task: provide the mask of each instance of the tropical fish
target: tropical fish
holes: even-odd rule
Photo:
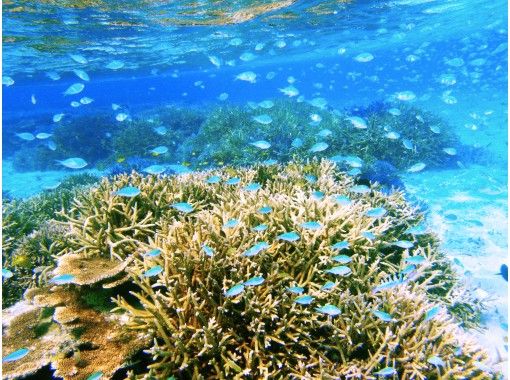
[[[37,102],[37,100],[34,94],[32,94],[31,97],[31,102],[34,106]]]
[[[325,193],[321,191],[313,191],[312,194],[312,198],[315,200],[319,201],[325,198]]]
[[[402,143],[404,147],[408,150],[413,150],[414,148],[414,146],[412,142],[408,139],[404,138],[403,140],[402,138]]]
[[[252,119],[257,122],[261,124],[267,125],[271,123],[273,121],[271,117],[272,116],[270,116],[266,114],[261,114],[263,115],[254,116]]]
[[[420,162],[413,165],[409,168],[407,170],[408,172],[413,173],[422,171],[426,166],[426,164],[422,162]]]
[[[169,151],[168,147],[164,146],[159,146],[155,148],[154,148],[149,151],[150,152],[155,156],[165,154]]]
[[[308,103],[313,106],[321,109],[325,109],[328,103],[326,99],[319,97],[318,98],[314,98]]]
[[[206,179],[206,181],[207,184],[216,184],[220,182],[221,182],[221,178],[218,176],[212,176]]]
[[[218,96],[218,98],[220,101],[224,101],[228,99],[229,95],[229,94],[224,92],[222,93]]]
[[[336,316],[340,314],[341,314],[341,310],[336,306],[331,304],[326,304],[326,305],[316,308],[315,310],[319,312],[319,313],[326,314],[330,316]]]
[[[54,121],[52,122],[60,122],[62,119],[64,115],[63,113],[59,113],[54,115],[52,120]]]
[[[2,278],[8,279],[9,278],[13,277],[13,272],[5,268],[2,268]]]
[[[154,164],[156,165],[151,165],[141,170],[144,172],[151,174],[158,175],[164,172],[165,172],[166,168],[164,166]]]
[[[387,111],[392,115],[395,116],[399,116],[401,115],[401,111],[399,109],[395,108],[391,108]]]
[[[308,305],[312,303],[314,299],[314,297],[309,295],[303,295],[296,297],[294,300],[294,302],[302,305]]]
[[[234,178],[231,178],[226,181],[225,180],[225,184],[230,185],[236,185],[240,183],[241,181],[241,179],[237,177],[232,177]]]
[[[274,102],[270,100],[265,100],[258,103],[258,104],[261,108],[268,109],[272,108],[274,106]]]
[[[425,313],[425,316],[424,321],[428,321],[436,317],[439,313],[441,309],[440,306],[434,306]]]
[[[121,112],[123,113],[118,113],[115,118],[116,118],[117,121],[122,122],[128,118],[130,116],[126,113],[125,113]]]
[[[75,276],[71,274],[61,274],[63,275],[58,275],[52,278],[49,282],[58,285],[69,284],[74,282],[75,278]]]
[[[332,199],[337,203],[342,206],[349,206],[352,202],[347,196],[341,195],[331,195]]]
[[[87,64],[88,62],[88,61],[83,55],[77,54],[69,54],[70,58],[76,62],[82,64]]]
[[[255,276],[257,277],[253,277],[248,280],[244,282],[244,286],[257,286],[262,284],[265,280],[264,278],[260,276]]]
[[[25,132],[21,133],[16,133],[16,136],[23,140],[27,141],[31,141],[35,140],[35,136],[31,133]]]
[[[192,205],[186,202],[178,202],[180,203],[175,203],[171,205],[171,207],[181,212],[185,213],[189,213],[193,211],[194,209]]]
[[[397,372],[394,367],[386,367],[379,371],[374,373],[374,375],[386,377],[384,376],[392,376],[398,373]]]
[[[30,351],[28,348],[22,348],[20,349],[15,351],[9,354],[2,358],[2,362],[11,362],[19,360],[26,356]]]
[[[303,287],[295,286],[290,286],[292,287],[287,287],[286,290],[292,293],[297,294],[302,294],[304,292],[304,288]]]
[[[143,276],[146,277],[152,277],[156,276],[162,272],[163,270],[163,269],[160,265],[156,265],[143,273]]]
[[[63,160],[57,160],[58,163],[68,168],[73,169],[81,169],[88,165],[88,163],[83,159],[79,157],[74,157]]]
[[[392,140],[396,140],[400,138],[400,134],[398,132],[392,131],[385,134],[385,137]]]
[[[370,192],[370,187],[369,187],[365,185],[357,185],[350,188],[349,191],[360,194],[364,194]]]
[[[430,126],[429,128],[432,132],[436,134],[440,134],[441,132],[440,128],[437,126]]]
[[[209,60],[212,64],[218,68],[221,66],[221,59],[215,56],[208,56]]]
[[[264,206],[260,208],[259,207],[258,212],[261,214],[269,214],[273,209],[269,206]]]
[[[321,129],[317,134],[318,136],[322,138],[326,138],[332,135],[334,133],[329,129]]]
[[[376,316],[380,319],[385,322],[390,322],[395,321],[390,314],[383,311],[378,310],[374,310],[373,313]]]
[[[496,274],[502,276],[504,280],[508,282],[508,266],[506,264],[502,264],[500,268],[500,272]]]
[[[373,233],[369,231],[364,231],[360,234],[367,239],[372,241],[376,239],[376,235]]]
[[[387,211],[385,208],[381,207],[376,207],[378,208],[373,208],[365,212],[365,215],[369,217],[375,218],[379,218],[384,216],[385,214],[386,216]]]
[[[56,148],[56,143],[53,141],[48,141],[47,144],[48,149],[53,150],[51,151],[55,151],[57,147]]]
[[[90,78],[88,74],[83,70],[77,69],[73,69],[74,74],[79,78],[85,81],[90,81]]]
[[[91,374],[91,375],[86,378],[86,380],[100,380],[102,377],[104,372],[98,371]]]
[[[440,358],[437,356],[430,356],[427,360],[427,362],[433,365],[443,367],[445,366],[445,362]]]
[[[55,80],[60,80],[61,78],[61,77],[58,73],[54,72],[48,72],[47,71],[46,76],[52,80],[57,81]]]
[[[236,37],[236,38],[231,39],[229,42],[230,45],[233,46],[240,46],[243,42],[241,38]]]
[[[270,143],[264,140],[259,140],[257,141],[249,144],[263,150],[267,149],[272,146],[271,145]]]
[[[421,235],[426,234],[426,228],[424,225],[420,224],[420,225],[409,227],[404,233],[408,234],[417,235]]]
[[[242,61],[247,62],[251,61],[257,58],[258,57],[254,54],[250,52],[244,52],[244,53],[240,55],[239,59]]]
[[[454,148],[444,148],[443,151],[447,154],[451,156],[455,156],[457,153],[456,149]]]
[[[308,221],[301,224],[301,226],[302,228],[310,230],[317,230],[321,228],[322,226],[323,225],[316,221]]]
[[[91,98],[87,97],[83,97],[78,101],[83,105],[87,105],[93,102],[94,100]]]
[[[361,53],[354,57],[354,60],[358,61],[356,62],[366,63],[371,61],[375,58],[374,57],[371,53],[365,52],[363,53]]]
[[[118,60],[113,60],[105,66],[105,68],[113,70],[117,70],[123,68],[125,64],[122,61]]]
[[[332,289],[336,286],[336,283],[335,283],[331,281],[327,281],[321,288],[322,291],[328,291]]]
[[[337,255],[332,257],[332,261],[333,259],[334,261],[342,264],[346,264],[352,261],[352,258],[346,255],[342,255]]]
[[[276,237],[280,240],[283,240],[289,242],[293,242],[299,240],[300,238],[299,234],[295,233],[297,232],[291,231],[293,232],[287,232],[279,235]]]
[[[303,176],[308,183],[312,184],[316,183],[318,178],[315,175],[307,174]]]
[[[358,129],[366,129],[368,128],[368,124],[367,123],[363,118],[356,116],[352,116],[345,119],[348,121],[350,121],[353,126]]]
[[[240,284],[235,285],[229,289],[224,293],[225,297],[232,297],[236,296],[240,294],[244,291],[244,286],[242,283]]]
[[[237,75],[235,78],[237,80],[245,81],[251,83],[255,83],[256,81],[257,74],[251,71],[246,71]]]
[[[161,254],[161,250],[157,248],[150,250],[149,252],[145,253],[145,256],[150,257],[157,257]]]
[[[263,187],[258,183],[250,183],[244,187],[244,190],[252,192],[260,190]]]
[[[347,241],[341,241],[332,245],[331,248],[335,250],[339,250],[348,249],[349,247],[349,242]]]
[[[287,87],[279,89],[280,92],[289,97],[293,97],[299,95],[299,90],[293,86],[287,86]]]
[[[235,228],[239,223],[239,220],[235,219],[229,219],[228,221],[223,224],[223,228],[227,228],[227,229],[231,228]]]
[[[81,83],[76,83],[68,87],[66,91],[63,92],[64,96],[70,95],[74,95],[79,93],[82,92],[85,87],[85,85]]]
[[[3,76],[2,79],[2,85],[4,85],[8,87],[14,84],[15,82],[11,77],[7,76]]]
[[[141,190],[135,187],[127,186],[128,187],[124,187],[114,192],[115,195],[125,197],[134,197],[140,194]]]
[[[319,142],[315,144],[309,149],[309,152],[314,153],[325,151],[329,146],[330,145],[324,142]]]
[[[350,268],[346,266],[336,266],[329,269],[325,270],[326,273],[343,276],[347,276],[348,275],[352,272]]]
[[[392,245],[402,248],[407,249],[412,248],[414,245],[414,243],[410,241],[406,240],[400,240],[392,243]]]
[[[80,103],[76,101],[72,101],[70,104],[72,108],[73,107],[76,108],[81,106],[81,103]]]
[[[268,226],[265,224],[262,224],[258,225],[252,228],[253,231],[258,232],[262,232],[266,230],[267,230]]]
[[[295,138],[291,143],[291,146],[294,148],[298,148],[302,147],[304,143],[303,140],[299,138]]]
[[[395,93],[395,97],[399,100],[404,101],[411,101],[415,99],[416,97],[416,95],[411,91],[403,91]]]
[[[252,257],[256,255],[262,251],[268,248],[269,248],[270,245],[266,242],[258,242],[245,251],[242,255],[246,257]]]
[[[414,255],[416,256],[411,256],[406,258],[405,261],[407,263],[413,264],[418,265],[416,264],[421,264],[426,261],[425,257],[420,255]]]

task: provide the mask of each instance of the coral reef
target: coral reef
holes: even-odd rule
[[[437,238],[422,229],[423,215],[405,201],[402,192],[383,193],[376,185],[359,185],[329,161],[281,165],[261,165],[245,169],[225,168],[176,176],[144,176],[134,173],[103,180],[99,186],[77,195],[72,207],[59,215],[68,231],[68,243],[49,279],[27,293],[23,302],[7,310],[7,316],[17,310],[16,318],[6,318],[7,338],[3,340],[5,353],[30,346],[31,352],[4,372],[7,378],[19,377],[49,363],[63,379],[85,378],[97,370],[109,377],[123,367],[129,378],[291,378],[310,379],[361,378],[374,379],[384,372],[396,378],[494,378],[484,363],[487,356],[457,323],[476,317],[478,305],[469,304],[469,291],[460,284],[444,255],[438,249]],[[26,327],[17,322],[21,318],[37,320],[46,309],[53,321],[44,334],[58,334],[59,349],[50,348],[51,358],[39,350],[33,334],[14,332]],[[130,367],[130,358],[143,348],[151,357],[149,365]]]

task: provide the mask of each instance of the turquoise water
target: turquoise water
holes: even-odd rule
[[[500,0],[292,1],[219,1],[215,3],[183,1],[25,1],[13,0],[3,5],[3,118],[2,193],[5,201],[20,200],[55,191],[70,176],[86,173],[104,178],[134,170],[147,174],[175,175],[231,165],[245,167],[261,163],[285,163],[291,160],[331,159],[359,183],[380,182],[388,193],[395,186],[405,192],[407,200],[425,211],[427,226],[441,239],[440,247],[452,262],[456,271],[486,305],[480,329],[471,333],[489,354],[489,364],[500,371],[508,364],[507,342],[508,304],[507,282],[498,273],[508,261],[507,205],[508,131],[508,45],[507,2]]]

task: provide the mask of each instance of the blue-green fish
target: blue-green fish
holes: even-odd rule
[[[411,273],[416,270],[416,266],[411,264],[412,265],[408,265],[400,272],[402,275],[406,275],[410,273]]]
[[[366,129],[368,128],[368,124],[367,123],[363,118],[357,116],[353,116],[351,117],[347,117],[345,120],[349,121],[354,128],[359,129]]]
[[[16,136],[23,140],[27,141],[31,141],[35,140],[36,137],[31,133],[27,132],[22,132],[24,133],[16,133]]]
[[[271,144],[268,142],[264,140],[260,140],[256,141],[249,144],[251,145],[262,150],[265,150],[271,147]]]
[[[424,321],[428,321],[436,317],[440,311],[441,310],[440,306],[434,306],[425,313],[425,316]]]
[[[335,283],[331,281],[327,281],[321,288],[322,291],[328,291],[332,289],[336,286],[336,283]]]
[[[295,233],[297,232],[291,231],[293,232],[287,232],[279,235],[276,237],[280,240],[288,241],[289,242],[293,242],[299,240],[300,238],[299,234]]]
[[[273,107],[274,106],[274,102],[270,100],[265,100],[258,103],[258,105],[262,108],[269,109]]]
[[[188,213],[192,212],[194,208],[193,207],[192,205],[186,202],[178,202],[180,203],[175,203],[171,205],[171,207],[179,211],[184,213]]]
[[[259,207],[258,212],[261,214],[270,214],[268,213],[272,212],[272,208],[269,206],[264,206],[260,208]]]
[[[341,241],[332,245],[331,248],[335,250],[339,250],[348,249],[349,247],[350,246],[348,241]]]
[[[311,153],[317,153],[326,150],[329,146],[330,145],[324,142],[319,142],[315,144],[309,149],[310,154]]]
[[[244,187],[244,190],[249,191],[257,191],[261,189],[263,187],[258,183],[250,183]]]
[[[209,184],[216,184],[220,182],[221,180],[222,179],[218,176],[212,176],[208,178],[207,177],[206,183]]]
[[[304,292],[304,288],[302,287],[296,286],[286,287],[287,291],[288,291],[295,294],[302,294]]]
[[[426,166],[426,164],[422,162],[420,162],[418,163],[413,165],[409,168],[407,170],[408,172],[413,173],[419,172],[423,170]]]
[[[28,348],[22,348],[9,354],[4,357],[3,356],[2,362],[12,362],[21,359],[27,355],[30,351]]]
[[[376,311],[373,311],[373,314],[383,321],[386,322],[390,322],[395,321],[390,314],[383,311],[378,310],[374,310]]]
[[[165,154],[169,151],[168,147],[164,146],[159,146],[150,150],[149,152],[156,156],[160,155]]]
[[[76,62],[82,64],[87,64],[88,62],[88,61],[83,55],[77,54],[69,54],[70,58]]]
[[[319,201],[325,198],[325,193],[321,191],[315,191],[313,192],[312,193],[312,198],[315,200]]]
[[[352,272],[350,268],[346,266],[336,266],[329,269],[325,270],[326,273],[328,273],[336,275],[344,276],[348,275]]]
[[[424,257],[420,255],[414,255],[416,256],[411,256],[406,258],[405,261],[406,263],[415,264],[420,264],[426,261],[425,257]]]
[[[404,147],[408,150],[413,150],[414,148],[414,146],[412,142],[408,139],[404,138],[403,140],[402,138],[402,143]]]
[[[426,228],[425,226],[421,224],[421,225],[414,226],[407,229],[404,233],[414,235],[421,235],[426,234]]]
[[[3,76],[2,79],[2,85],[9,86],[13,85],[15,82],[12,77],[7,76]]]
[[[244,291],[244,286],[241,282],[241,284],[234,285],[234,286],[227,290],[224,294],[227,297],[232,297],[236,296],[240,294]]]
[[[407,249],[412,248],[414,245],[414,243],[410,241],[404,240],[400,240],[392,243],[392,245],[402,248]]]
[[[313,184],[317,182],[317,177],[315,175],[307,174],[303,176],[308,183]]]
[[[310,230],[317,230],[321,228],[322,228],[322,224],[316,221],[308,221],[301,224],[301,226],[302,228]]]
[[[385,208],[381,207],[376,207],[378,208],[373,208],[367,211],[366,211],[365,215],[369,217],[375,218],[379,218],[384,216],[387,212],[387,211]]]
[[[214,253],[214,250],[212,248],[205,244],[203,244],[202,247],[202,249],[208,257],[212,257]]]
[[[166,169],[164,166],[155,164],[156,165],[151,165],[143,169],[142,171],[147,173],[149,174],[158,175],[163,173]]]
[[[74,95],[79,93],[82,92],[85,87],[85,85],[81,83],[76,83],[65,89],[67,90],[63,93],[64,95],[65,96],[70,95]]]
[[[266,242],[259,242],[257,243],[248,249],[243,253],[243,256],[250,257],[257,255],[257,254],[266,249],[269,248],[270,245]]]
[[[358,175],[361,174],[361,170],[358,168],[354,168],[350,170],[346,173],[350,176],[354,176],[353,177]]]
[[[278,161],[275,159],[268,159],[262,162],[265,165],[269,166],[277,164]]]
[[[357,185],[352,187],[348,190],[354,193],[363,194],[370,192],[370,188],[368,186],[364,185]]]
[[[85,380],[100,380],[102,377],[104,372],[98,371],[93,373]]]
[[[302,295],[295,298],[294,302],[303,305],[308,305],[312,303],[314,299],[314,297],[309,295]]]
[[[440,358],[437,356],[430,356],[427,360],[427,362],[433,365],[443,367],[445,366],[445,362]]]
[[[79,78],[85,81],[90,81],[90,77],[89,76],[84,70],[78,69],[73,69],[74,74]]]
[[[141,190],[135,187],[127,186],[128,187],[124,187],[114,192],[115,195],[125,197],[135,197],[140,194]]]
[[[83,159],[79,157],[74,157],[64,160],[57,160],[58,163],[68,168],[73,169],[81,169],[88,165],[88,163]]]
[[[382,376],[392,376],[398,373],[397,372],[394,367],[385,367],[385,368],[379,371],[374,373],[375,375]]]
[[[316,308],[315,310],[323,314],[326,314],[332,316],[336,316],[340,314],[341,314],[341,310],[336,306],[331,304],[326,304],[326,305]]]
[[[63,275],[58,275],[52,278],[49,282],[58,285],[69,284],[74,282],[75,278],[75,276],[70,274],[61,274]]]
[[[146,253],[145,256],[150,257],[157,257],[161,254],[161,250],[157,248],[155,248]]]
[[[255,276],[257,277],[253,277],[248,280],[244,282],[244,286],[257,286],[262,284],[265,280],[264,278],[260,276]]]
[[[302,147],[304,143],[302,139],[300,138],[296,138],[291,142],[291,146],[296,149]]]
[[[258,225],[252,228],[253,231],[258,232],[262,232],[266,230],[267,230],[268,226],[265,224],[262,224]]]
[[[266,114],[262,114],[262,115],[255,116],[254,115],[253,120],[261,124],[267,125],[271,123],[273,121],[271,117],[272,116],[270,116]]]
[[[144,272],[143,275],[145,277],[151,277],[156,276],[162,272],[163,270],[163,268],[159,265],[157,265]]]
[[[362,236],[371,241],[375,240],[376,239],[376,235],[373,233],[369,231],[363,231],[361,234]]]
[[[236,185],[240,183],[241,179],[236,177],[232,178],[231,178],[226,181],[225,184],[230,185]]]
[[[332,259],[336,262],[343,264],[346,264],[352,261],[352,258],[346,255],[337,255],[332,257]]]
[[[13,272],[5,268],[2,268],[2,278],[8,279],[9,278],[13,277]]]
[[[347,196],[341,195],[333,195],[331,196],[335,202],[342,206],[347,206],[351,204],[352,202]]]
[[[228,221],[223,224],[223,228],[234,228],[239,224],[239,220],[235,219],[229,219]]]
[[[124,62],[117,60],[113,60],[105,66],[105,68],[113,70],[117,70],[123,68],[125,64],[124,63]]]

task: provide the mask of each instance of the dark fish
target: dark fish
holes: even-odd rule
[[[495,275],[500,275],[502,276],[504,280],[508,282],[508,266],[506,264],[502,264],[500,268],[500,272]]]

